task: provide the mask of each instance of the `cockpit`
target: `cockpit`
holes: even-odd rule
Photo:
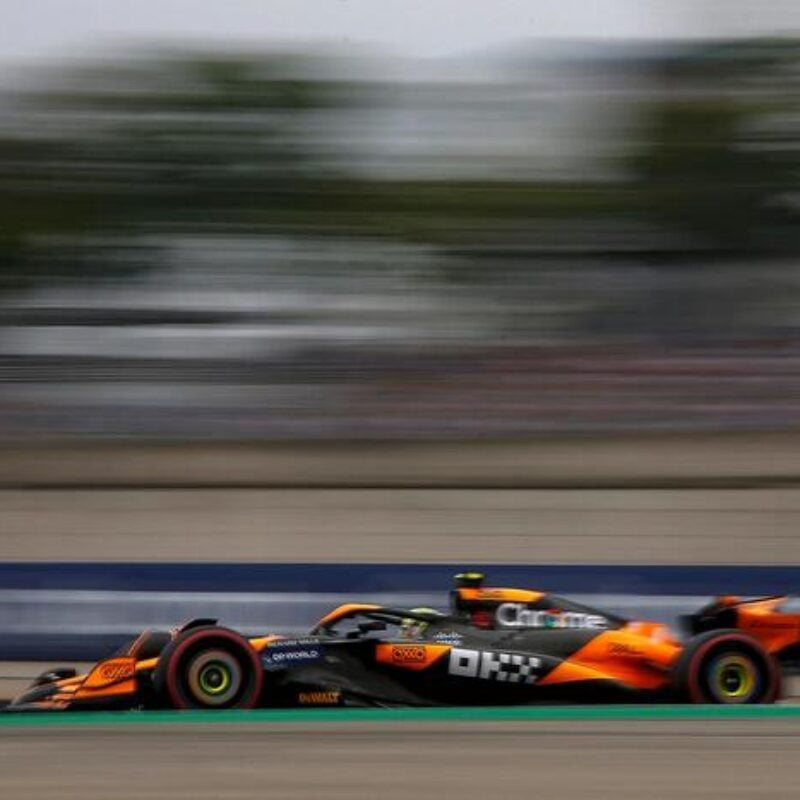
[[[431,633],[431,627],[447,618],[443,613],[431,608],[401,609],[385,607],[348,604],[335,609],[318,622],[311,631],[310,635],[349,639],[372,638],[396,640],[401,639],[413,640],[425,638]]]

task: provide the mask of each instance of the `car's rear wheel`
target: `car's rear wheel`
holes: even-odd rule
[[[774,703],[780,692],[780,672],[774,658],[754,639],[737,631],[712,631],[700,635],[688,641],[674,671],[674,684],[680,699],[692,703],[733,704]]]
[[[246,639],[233,631],[217,627],[193,628],[177,636],[163,651],[153,675],[153,684],[157,694],[167,706],[182,709],[193,708],[198,709],[251,708],[257,704],[261,693],[263,673],[258,655]]]

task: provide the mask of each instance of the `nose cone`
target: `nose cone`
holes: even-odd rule
[[[66,709],[68,702],[55,696],[60,693],[59,679],[49,682],[42,682],[42,676],[20,695],[13,699],[9,705],[5,707],[4,711],[54,710]]]

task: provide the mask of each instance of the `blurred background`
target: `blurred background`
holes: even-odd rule
[[[761,20],[743,3],[719,19],[713,3],[639,3],[607,2],[598,10],[498,12],[497,30],[461,8],[454,31],[424,34],[385,10],[360,17],[358,1],[338,12],[269,3],[262,13],[240,1],[214,40],[215,11],[187,15],[182,37],[176,15],[186,4],[147,4],[122,22],[88,1],[77,20],[57,3],[40,2],[38,21],[21,7],[11,14],[0,101],[0,438],[129,437],[184,439],[367,439],[511,437],[549,433],[794,427],[800,416],[800,46],[787,25],[800,19],[792,4],[774,4]],[[435,25],[454,5],[443,1],[425,11],[412,2],[408,15]]]
[[[452,572],[471,567],[488,571],[488,582],[556,591],[628,616],[670,621],[718,594],[796,592],[800,581],[800,7],[797,0],[251,0],[69,0],[4,0],[0,17],[0,638],[0,704],[54,662],[95,660],[147,626],[169,628],[188,617],[218,615],[223,624],[254,632],[302,632],[336,603],[351,600],[444,606]],[[140,797],[144,779],[178,797],[263,796],[265,785],[286,795],[361,798],[481,789],[530,791],[531,779],[558,797],[639,796],[642,779],[669,797],[796,795],[796,731],[781,739],[756,722],[672,720],[673,726],[608,718],[592,735],[591,725],[505,727],[470,726],[469,744],[452,736],[343,730],[316,740],[263,727],[237,739],[231,728],[88,737],[6,730],[0,770],[13,795],[29,797]]]

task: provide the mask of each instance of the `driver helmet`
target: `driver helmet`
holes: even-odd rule
[[[427,629],[430,621],[409,617],[402,619],[399,632],[401,638],[413,639],[421,637]],[[432,608],[424,607],[417,607],[410,610],[415,613],[422,613],[439,616],[442,613]]]

